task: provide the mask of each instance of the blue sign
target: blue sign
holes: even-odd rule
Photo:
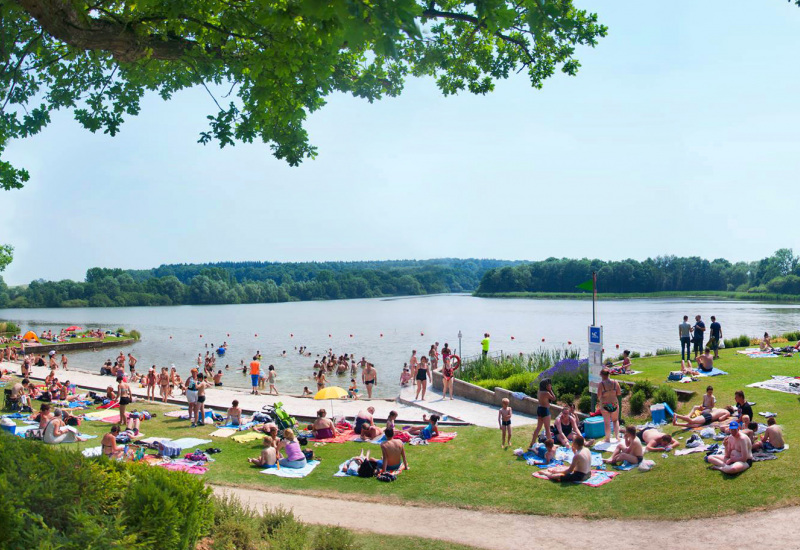
[[[601,343],[601,331],[600,327],[590,327],[590,331],[589,338],[590,343],[599,344]]]

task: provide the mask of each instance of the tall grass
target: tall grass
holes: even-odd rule
[[[476,383],[483,381],[501,381],[517,375],[536,373],[546,370],[565,358],[576,359],[580,358],[580,348],[570,347],[562,348],[542,348],[526,355],[506,355],[499,357],[478,358],[465,361],[461,368],[456,371],[458,377],[466,382]]]
[[[5,321],[0,321],[0,334],[15,334],[15,335],[20,333],[20,327],[13,322]]]

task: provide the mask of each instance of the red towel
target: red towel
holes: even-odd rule
[[[427,440],[429,442],[440,442],[442,443],[447,442],[453,439],[457,436],[457,432],[440,432],[438,436],[432,438]]]

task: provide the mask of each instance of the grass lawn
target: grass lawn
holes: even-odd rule
[[[722,350],[723,356],[715,365],[731,374],[673,386],[696,391],[695,399],[680,406],[683,412],[698,402],[709,382],[714,386],[719,405],[732,404],[734,390],[743,389],[748,400],[756,402],[755,411],[776,411],[790,449],[780,454],[777,460],[759,463],[739,477],[731,478],[707,469],[702,453],[679,457],[651,453],[646,456],[658,464],[650,473],[624,472],[612,482],[599,488],[576,485],[563,486],[530,477],[535,469],[516,459],[510,450],[501,450],[499,430],[475,427],[458,428],[459,437],[448,443],[406,448],[411,470],[402,474],[395,483],[386,483],[356,478],[334,478],[333,473],[342,461],[359,453],[362,447],[379,454],[379,445],[351,443],[330,444],[313,448],[323,463],[305,479],[285,479],[259,474],[258,469],[247,466],[245,458],[259,454],[260,442],[237,443],[229,439],[215,439],[212,445],[221,449],[205,478],[210,483],[299,492],[323,493],[327,496],[379,500],[383,502],[470,508],[533,514],[590,517],[683,519],[694,516],[700,504],[708,515],[720,515],[800,503],[800,464],[795,460],[800,444],[793,436],[800,434],[800,418],[796,413],[799,399],[793,395],[744,387],[750,383],[769,379],[771,374],[800,375],[800,358],[750,359],[731,350]],[[189,435],[202,437],[214,430],[213,425],[191,429],[188,422],[160,415],[143,423],[142,430],[147,436],[183,437]],[[665,383],[667,373],[679,364],[674,355],[634,360],[634,368],[645,372],[627,379],[647,378],[656,383]],[[515,429],[513,447],[525,447],[530,441],[531,428]],[[81,426],[85,433],[102,434],[108,430],[109,424],[87,421]],[[173,408],[138,404],[138,408],[160,413]],[[666,431],[686,439],[690,433],[668,426]],[[99,445],[99,439],[81,445]]]
[[[475,547],[462,545],[438,540],[415,537],[395,536],[361,533],[355,533],[356,541],[360,546],[361,550],[384,550],[388,548],[401,548],[404,550],[474,550]]]

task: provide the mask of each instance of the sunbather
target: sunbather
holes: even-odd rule
[[[280,466],[287,468],[291,468],[298,469],[307,466],[307,460],[301,449],[294,433],[290,428],[284,431],[284,439],[279,442],[278,447],[278,454],[280,457],[280,451],[285,449],[287,454],[286,458],[279,459]]]
[[[638,431],[636,434],[645,446],[645,450],[650,452],[661,451],[667,451],[681,444],[671,436],[660,431],[656,428],[650,427]]]
[[[225,425],[231,425],[240,426],[242,423],[241,415],[242,417],[242,411],[239,405],[239,400],[232,400],[232,406],[228,409],[226,418]]]
[[[84,438],[78,437],[76,432],[64,423],[61,409],[57,408],[54,410],[53,417],[45,427],[43,435],[43,442],[49,444],[72,443],[87,440]]]
[[[327,412],[324,408],[317,411],[317,417],[311,427],[311,430],[315,439],[331,439],[338,435],[338,431],[332,421],[326,417]]]
[[[394,472],[403,469],[409,469],[404,449],[404,445],[402,441],[394,439],[394,431],[391,427],[385,431],[386,441],[381,444],[382,458],[382,472]]]
[[[748,469],[752,464],[752,451],[750,439],[740,432],[738,423],[734,421],[730,425],[731,435],[726,439],[725,451],[724,455],[710,455],[706,459],[712,469],[716,469],[724,473],[731,475],[740,473]]]
[[[681,361],[681,371],[684,375],[693,376],[698,376],[699,372],[692,368],[691,360],[687,359]]]
[[[261,467],[275,467],[280,469],[280,465],[278,461],[278,456],[276,446],[276,440],[267,435],[263,440],[263,448],[259,457],[255,458],[249,458],[247,459],[249,463]]]
[[[591,454],[588,448],[584,446],[584,440],[583,436],[576,436],[571,446],[574,454],[571,464],[568,468],[560,467],[546,469],[543,473],[547,478],[553,481],[568,482],[582,482],[587,480],[591,475]]]
[[[115,424],[111,426],[110,432],[104,435],[101,442],[102,454],[111,459],[117,460],[123,457],[126,449],[118,447],[116,438],[119,434],[119,426]]]
[[[684,415],[676,414],[673,418],[673,425],[678,427],[693,428],[706,426],[714,422],[719,422],[727,419],[732,415],[727,409],[712,409],[711,411],[703,410],[700,416],[694,418]],[[684,420],[683,424],[679,423],[678,420]]]
[[[783,450],[785,447],[785,443],[780,426],[776,424],[774,416],[767,419],[767,429],[758,441],[755,442],[752,447],[753,450],[761,450],[768,451]]]
[[[603,460],[608,464],[617,464],[626,461],[630,464],[638,465],[643,461],[644,450],[641,442],[637,436],[636,426],[628,425],[625,431],[624,441],[619,443],[610,458]]]

